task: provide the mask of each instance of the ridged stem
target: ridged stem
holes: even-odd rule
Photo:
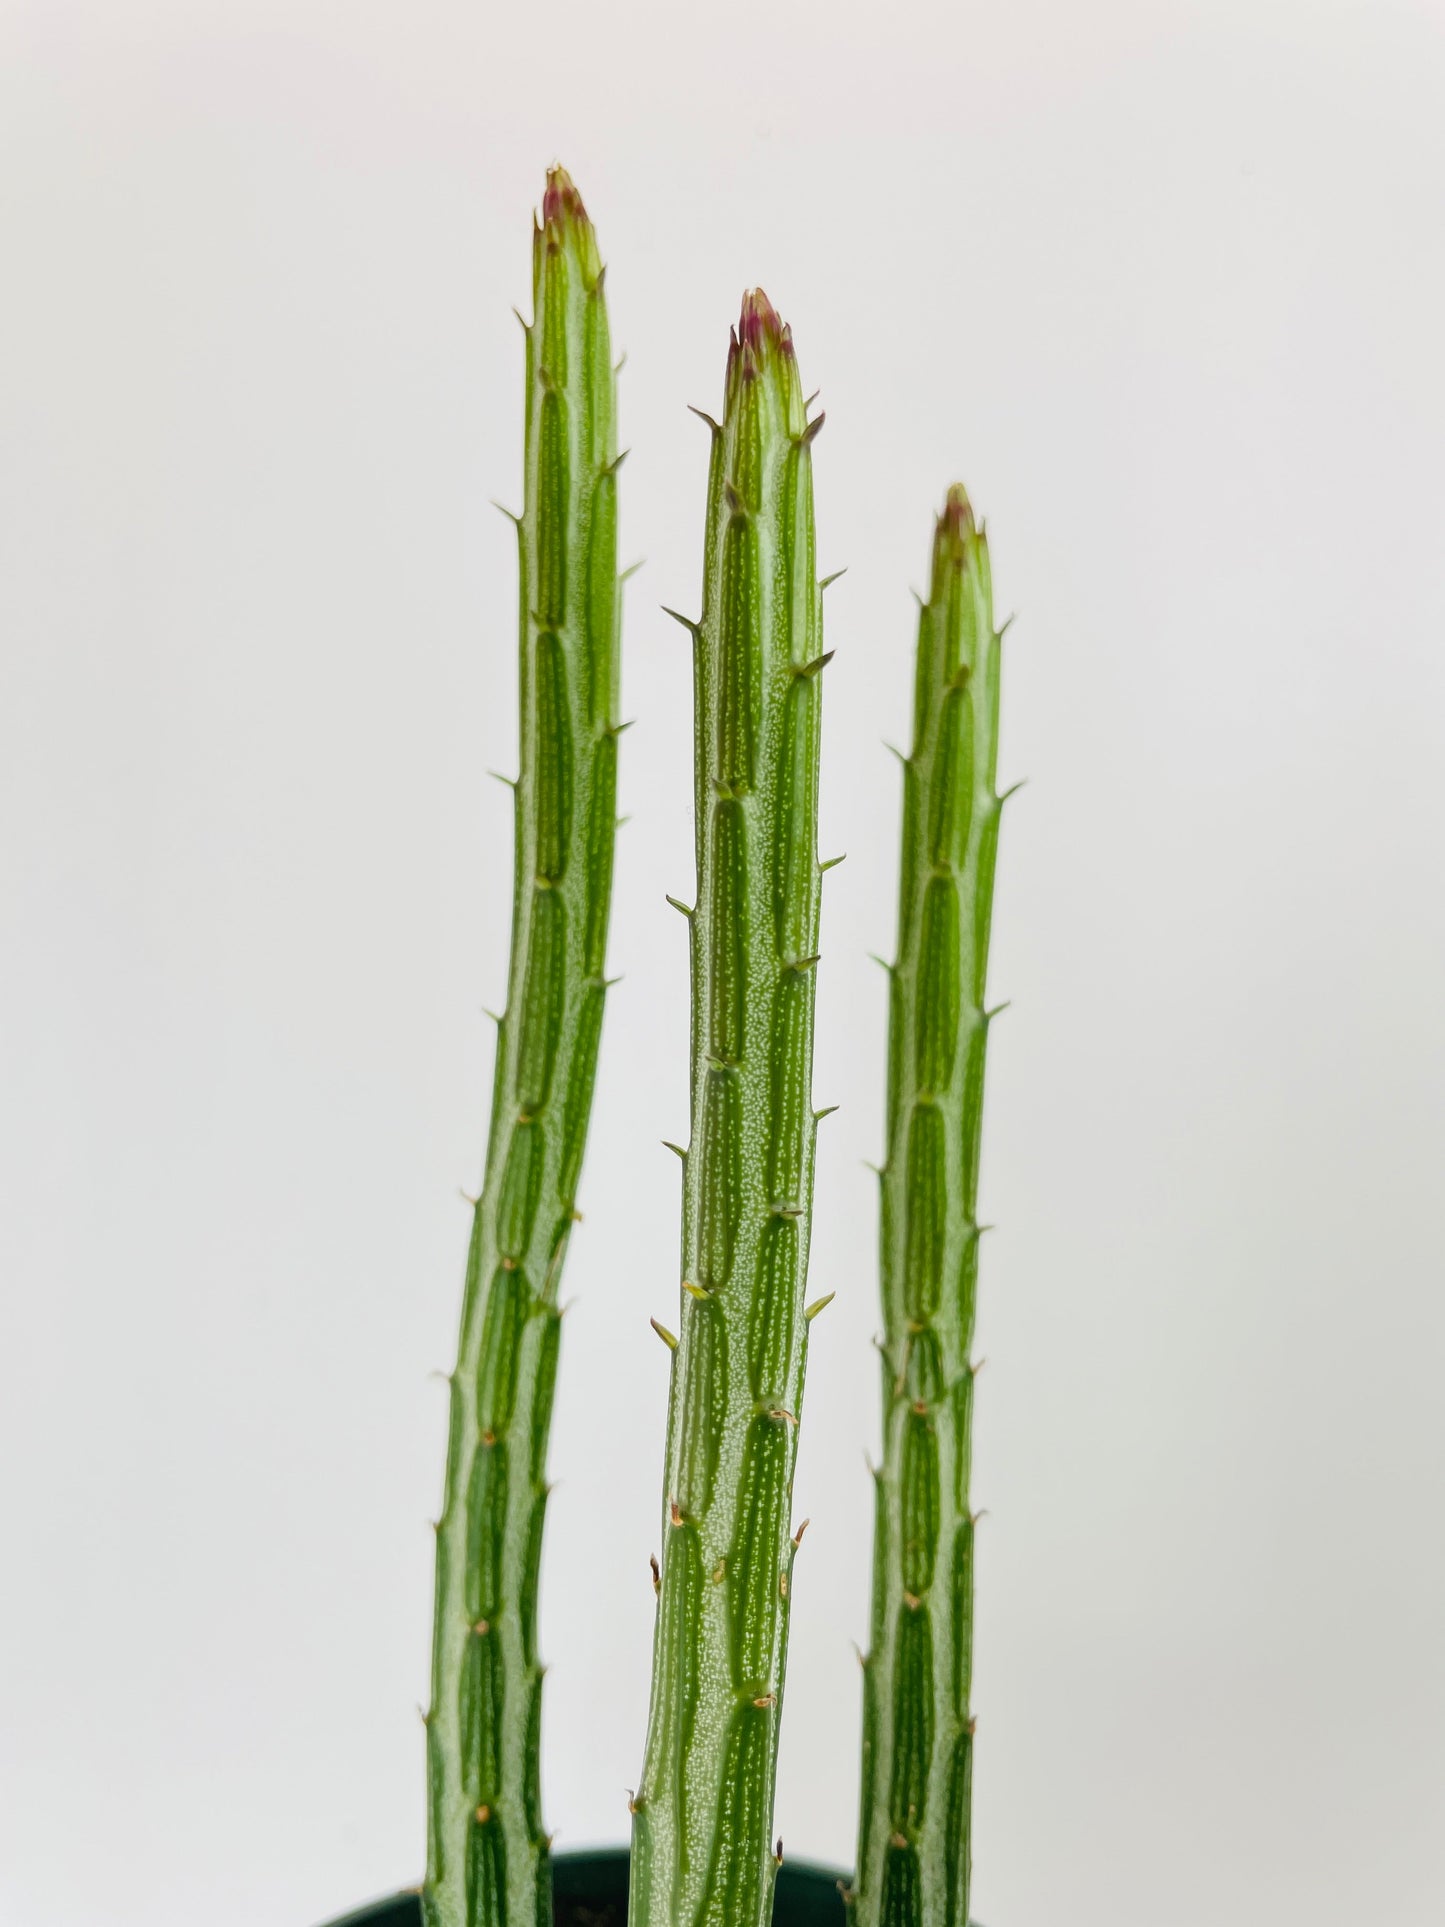
[[[1001,800],[995,791],[1000,643],[993,626],[989,552],[963,489],[955,485],[936,524],[929,598],[921,610],[917,646],[913,745],[905,764],[898,956],[891,972],[886,1164],[881,1177],[884,1451],[877,1487],[871,1650],[864,1664],[864,1742],[857,1875],[849,1899],[851,1927],[963,1927],[968,1920],[973,1732],[971,1713],[974,1521],[969,1503],[980,1130],[988,1022],[984,994]]]
[[[771,1827],[792,1565],[791,1496],[806,1355],[805,1297],[816,1124],[810,1094],[820,875],[816,844],[822,602],[815,572],[810,445],[822,418],[808,419],[789,334],[760,292],[747,294],[729,354],[723,424],[714,426],[708,493],[703,612],[694,634],[696,901],[690,919],[692,1006],[691,1149],[684,1155],[681,1322],[672,1364],[652,1693],[643,1778],[634,1800],[630,1927],[768,1927],[775,1869]]]
[[[553,169],[534,236],[534,320],[526,332],[525,501],[519,531],[520,770],[516,785],[513,921],[506,1011],[499,1026],[484,1186],[474,1208],[457,1364],[451,1378],[445,1497],[437,1532],[432,1701],[427,1721],[429,1849],[423,1908],[427,1927],[551,1927],[549,1845],[540,1814],[539,1740],[542,1676],[536,1641],[538,1571],[546,1500],[545,1461],[559,1338],[558,1280],[571,1228],[590,1109],[605,995],[604,964],[614,847],[620,607],[616,563],[615,383],[600,259],[592,226],[566,173]]]

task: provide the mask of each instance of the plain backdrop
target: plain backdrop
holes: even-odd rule
[[[657,1140],[686,1132],[685,934],[662,896],[691,888],[688,649],[658,605],[697,602],[706,437],[683,404],[715,407],[740,290],[766,287],[829,414],[816,459],[820,564],[850,573],[829,595],[823,843],[849,856],[826,886],[815,1097],[843,1108],[822,1135],[812,1290],[838,1299],[815,1332],[795,1510],[813,1521],[798,1573],[777,1822],[790,1854],[851,1860],[876,1408],[874,1243],[885,997],[870,951],[892,949],[900,741],[931,515],[956,476],[988,517],[1007,646],[1002,778],[1031,780],[1009,811],[999,869],[986,1147],[981,1329],[976,1911],[992,1927],[1436,1927],[1445,1916],[1445,773],[1445,8],[1396,0],[1012,0],[1005,4],[413,0],[9,0],[0,29],[0,1265],[0,1923],[16,1927],[303,1927],[420,1875],[431,1546],[470,1188],[479,1175],[510,898],[510,799],[484,773],[515,766],[515,549],[491,497],[517,506],[530,214],[552,159],[573,170],[601,234],[622,376],[624,560],[647,557],[626,595],[623,808],[608,1023],[569,1297],[545,1572],[546,1811],[561,1846],[622,1839],[643,1740],[667,1359],[646,1325],[677,1302],[678,1171]]]

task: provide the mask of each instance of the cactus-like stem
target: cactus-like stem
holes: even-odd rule
[[[591,1102],[606,986],[603,973],[614,847],[620,604],[616,563],[615,381],[600,260],[593,228],[566,172],[552,170],[534,240],[534,320],[526,332],[525,502],[520,521],[520,771],[516,786],[513,924],[506,1013],[500,1022],[484,1187],[474,1209],[457,1366],[452,1376],[445,1500],[437,1531],[432,1701],[427,1721],[429,1851],[423,1910],[428,1927],[551,1927],[549,1846],[541,1818],[538,1750],[542,1677],[536,1638],[538,1569],[546,1498],[545,1459],[559,1338],[558,1280],[571,1228]]]
[[[968,1918],[973,1727],[970,1713],[974,1524],[969,1505],[970,1443],[975,1365],[971,1359],[979,1234],[976,1204],[988,1015],[984,995],[1001,798],[995,793],[1000,637],[993,627],[989,550],[962,487],[953,487],[936,525],[930,593],[918,623],[913,748],[905,763],[898,957],[891,973],[886,1165],[880,1178],[885,1447],[877,1488],[871,1650],[864,1664],[864,1741],[857,1875],[849,1898],[851,1927],[963,1927]]]
[[[686,625],[694,635],[696,902],[690,916],[692,1008],[691,1147],[684,1157],[681,1328],[672,1364],[652,1693],[642,1782],[634,1798],[630,1927],[769,1927],[775,1866],[771,1827],[792,1565],[791,1500],[808,1331],[805,1298],[816,1124],[810,1092],[820,879],[816,842],[822,612],[814,550],[810,446],[822,416],[809,422],[789,334],[760,291],[746,295],[728,359],[723,425],[712,427],[702,620]]]

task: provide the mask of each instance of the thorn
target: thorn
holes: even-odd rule
[[[671,1352],[676,1352],[678,1345],[678,1339],[655,1318],[650,1318],[649,1323],[653,1329]]]
[[[775,1863],[781,1867],[783,1860],[783,1842],[780,1835],[776,1841],[774,1852]]]
[[[885,740],[882,746],[889,752],[906,768],[910,759],[892,743]]]
[[[518,788],[518,779],[510,777],[496,770],[488,770],[486,774],[514,791]]]
[[[720,1556],[710,1576],[713,1583],[720,1584],[726,1575],[726,1556]]]
[[[686,617],[679,612],[665,605],[660,605],[664,613],[689,631],[695,641],[701,641],[701,627],[700,623]]]
[[[652,1584],[655,1595],[660,1593],[661,1580],[659,1563],[656,1555],[649,1555],[649,1562],[652,1579]]]
[[[868,957],[880,966],[891,977],[895,974],[896,966],[877,953],[869,952]]]
[[[669,1504],[669,1518],[672,1528],[680,1528],[684,1522],[680,1508],[676,1500],[672,1499]]]
[[[827,1117],[837,1113],[840,1107],[836,1105],[831,1105],[815,1110],[813,1114],[815,1123],[821,1121]]]
[[[689,1153],[682,1147],[668,1140],[661,1140],[662,1145],[673,1153],[685,1163]]]
[[[694,907],[689,907],[673,896],[667,895],[664,900],[686,918],[691,921],[695,913]]]
[[[784,1569],[779,1576],[779,1595],[782,1600],[786,1601],[788,1597],[788,1573]]]
[[[776,1423],[785,1423],[797,1427],[798,1421],[795,1415],[790,1411],[780,1406],[769,1408],[766,1415],[769,1419]]]
[[[714,437],[720,437],[723,431],[721,427],[706,411],[689,404],[687,409],[707,425]]]
[[[645,558],[641,558],[619,572],[617,579],[619,586],[623,585],[642,569],[645,564]]]
[[[820,862],[818,866],[818,870],[820,875],[839,865],[846,860],[846,852],[833,858]]]
[[[910,1612],[916,1612],[922,1604],[921,1598],[904,1589],[902,1596],[903,1602]]]
[[[1000,807],[1023,788],[1027,783],[1029,779],[1025,778],[1019,780],[998,796],[997,801]]]
[[[634,1790],[627,1789],[627,1809],[630,1815],[635,1816],[641,1811],[641,1804],[638,1800]]]
[[[846,567],[834,572],[819,581],[818,586],[820,592],[824,592],[834,583],[847,573]]]
[[[765,1709],[776,1705],[776,1695],[771,1693],[753,1698],[752,1705],[758,1709]]]
[[[896,1849],[906,1849],[908,1845],[907,1837],[899,1832],[893,1832],[889,1838],[889,1844]]]
[[[682,1289],[686,1291],[696,1299],[705,1303],[712,1295],[710,1291],[701,1285],[691,1281],[682,1280]]]
[[[795,1550],[800,1547],[804,1535],[810,1524],[810,1518],[805,1517],[794,1533],[792,1541]]]
[[[805,1308],[805,1321],[810,1322],[831,1304],[836,1296],[836,1291],[830,1291]]]
[[[516,317],[525,334],[530,334],[531,330],[529,325],[517,307],[513,305],[511,310]]]
[[[803,433],[794,439],[794,445],[801,448],[809,448],[821,430],[826,420],[826,413],[821,411],[818,416],[809,421]]]
[[[627,352],[625,349],[613,366],[613,371],[614,377],[618,376],[626,366],[628,357]],[[605,275],[605,266],[603,272]]]
[[[466,1204],[475,1211],[480,1202],[480,1199],[467,1192],[465,1189],[459,1189],[459,1195]]]
[[[615,475],[627,458],[631,449],[623,449],[615,456],[611,462],[605,465],[600,472],[603,475]]]
[[[482,1619],[474,1623],[471,1629],[474,1634],[481,1637],[487,1636],[490,1630],[489,1621]]]
[[[1007,633],[1011,628],[1015,620],[1015,614],[1011,613],[1004,621],[1000,627],[995,633],[994,637],[995,643],[1001,643]]]
[[[814,967],[821,959],[821,953],[813,953],[813,954],[793,960],[788,967],[795,973],[802,974]]]
[[[1009,1008],[1012,1000],[1008,999],[993,1007],[982,1012],[985,1024],[991,1024],[995,1018]]]
[[[491,505],[502,514],[520,531],[522,527],[522,518],[514,512],[507,508],[500,502],[493,499]]]
[[[725,479],[723,484],[725,504],[732,516],[746,518],[747,512],[746,504],[730,480]]]
[[[815,677],[832,661],[836,652],[829,650],[813,660],[794,669],[793,673],[795,677],[802,679]]]
[[[632,819],[630,814],[626,814],[619,817],[614,820],[614,830],[617,831],[626,826]]]
[[[490,1808],[485,1803],[477,1807],[475,1811],[475,1819],[478,1825],[485,1825],[489,1823],[491,1816]]]
[[[815,391],[805,400],[804,407],[805,413],[813,404],[821,393],[821,389]]]

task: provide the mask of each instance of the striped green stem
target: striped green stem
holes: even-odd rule
[[[984,1068],[989,1021],[984,995],[1001,798],[995,793],[1000,637],[993,627],[989,550],[962,488],[953,487],[936,525],[930,593],[918,623],[913,748],[905,763],[898,957],[891,974],[886,1166],[880,1179],[885,1447],[877,1488],[871,1651],[865,1663],[863,1766],[857,1876],[849,1899],[851,1927],[963,1927],[968,1920],[973,1732],[971,1713],[974,1520],[969,1508],[974,1323],[979,1233],[976,1210]]]
[[[789,334],[760,291],[746,295],[728,359],[723,425],[712,424],[702,620],[684,625],[694,634],[696,903],[690,917],[692,1005],[692,1148],[684,1155],[681,1329],[673,1350],[651,1707],[642,1782],[634,1798],[630,1927],[768,1927],[775,1869],[771,1827],[792,1565],[791,1496],[806,1354],[805,1296],[816,1125],[810,1093],[821,868],[816,849],[822,602],[815,569],[810,446],[823,417],[808,419]]]
[[[506,1013],[500,1021],[484,1187],[473,1213],[458,1358],[452,1378],[445,1500],[437,1532],[432,1701],[427,1720],[429,1849],[424,1898],[425,1927],[551,1927],[549,1845],[540,1814],[539,1735],[542,1674],[536,1639],[538,1569],[546,1498],[545,1461],[559,1338],[558,1280],[571,1228],[590,1109],[606,986],[603,974],[614,849],[619,628],[616,528],[615,384],[600,259],[592,226],[568,176],[552,170],[534,240],[534,320],[526,332],[525,504],[518,523],[520,582],[520,770],[516,788],[513,924]]]

